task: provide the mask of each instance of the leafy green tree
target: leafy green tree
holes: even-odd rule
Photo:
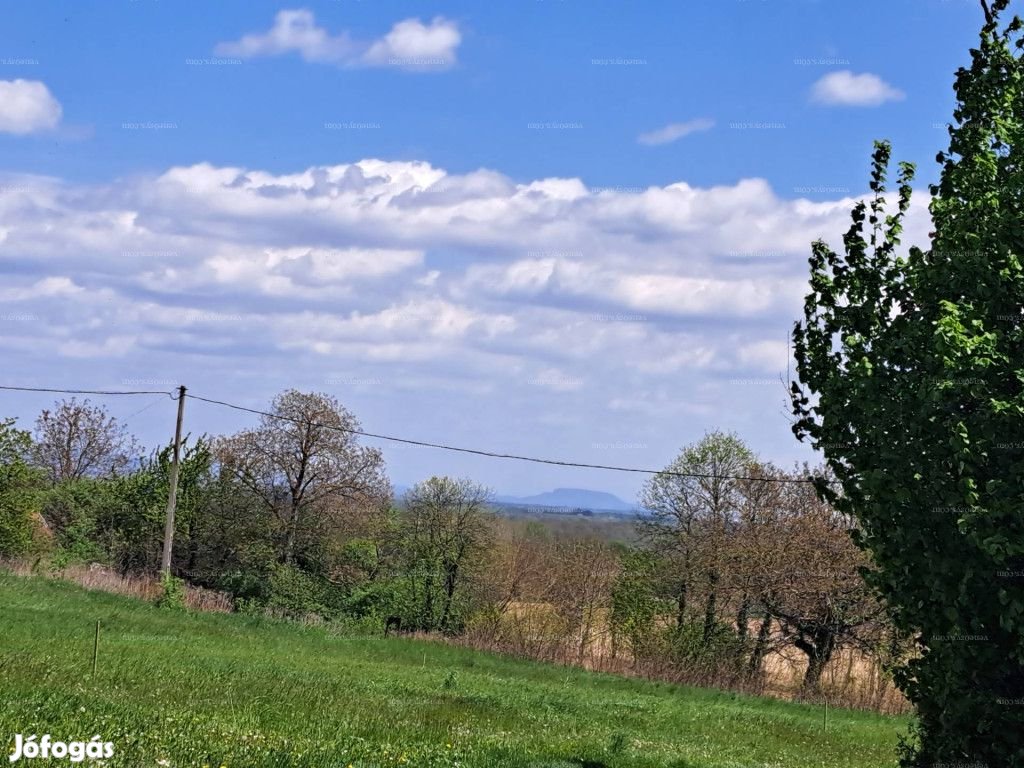
[[[27,553],[35,547],[37,522],[42,520],[39,516],[39,493],[43,478],[42,473],[31,466],[26,459],[32,449],[32,441],[28,432],[16,429],[14,419],[0,420],[0,557],[16,557]]]
[[[870,202],[856,205],[840,255],[821,241],[814,244],[804,322],[794,330],[795,352],[801,385],[793,385],[796,435],[821,449],[841,486],[840,492],[821,491],[837,508],[858,518],[857,541],[869,550],[877,569],[868,576],[892,607],[897,628],[917,637],[919,653],[898,672],[898,682],[918,709],[917,743],[904,746],[905,766],[973,761],[992,766],[1024,766],[1024,525],[1024,69],[1021,19],[1000,20],[1009,0],[993,2],[970,65],[957,72],[955,109],[949,150],[940,154],[941,181],[931,189],[934,231],[929,249],[911,248],[906,258],[897,254],[903,219],[910,203],[913,166],[901,163],[894,211],[885,194],[890,145],[875,145]]]
[[[100,561],[115,565],[122,571],[153,571],[159,564],[171,461],[172,446],[167,446],[146,459],[131,473],[114,477],[83,477],[68,479],[46,491],[42,511],[65,561]],[[180,573],[192,566],[196,543],[200,536],[200,509],[207,504],[206,497],[213,482],[210,471],[211,455],[208,442],[200,438],[193,446],[186,437],[183,446],[179,477],[178,510],[176,531],[175,570]]]
[[[120,503],[118,492],[126,483],[123,479],[115,481],[95,478],[81,478],[74,480],[69,480],[47,489],[42,499],[42,515],[53,534],[58,553],[58,563],[81,562],[111,562],[109,542],[114,533],[109,523]]]
[[[619,558],[621,567],[611,592],[611,604],[610,621],[614,654],[618,651],[621,641],[626,641],[628,651],[636,658],[648,655],[660,607],[658,596],[659,558],[650,551],[623,547]]]
[[[407,568],[419,597],[419,608],[415,623],[422,629],[439,629],[445,632],[455,631],[461,621],[459,599],[464,597],[468,578],[491,537],[488,508],[489,490],[468,480],[445,477],[433,477],[412,487],[405,495],[405,518],[403,522],[402,537],[408,564]]]

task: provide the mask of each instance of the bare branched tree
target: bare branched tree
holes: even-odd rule
[[[112,477],[125,473],[139,456],[140,447],[124,426],[101,406],[94,406],[87,400],[80,402],[73,398],[56,403],[53,410],[44,410],[36,420],[33,453],[34,461],[48,472],[49,478],[54,484],[89,477]]]
[[[781,508],[761,521],[762,556],[751,564],[760,566],[758,593],[770,616],[779,623],[781,634],[806,657],[808,664],[803,683],[804,692],[818,691],[823,670],[839,650],[850,647],[873,653],[882,637],[885,624],[884,609],[860,574],[861,569],[869,566],[869,559],[854,543],[850,535],[851,520],[820,499],[810,484],[793,483],[785,486]]]
[[[292,564],[303,547],[331,530],[343,527],[347,516],[385,505],[392,494],[384,472],[384,462],[379,450],[362,446],[357,442],[358,420],[330,395],[287,390],[274,398],[270,410],[271,416],[263,416],[258,427],[221,440],[217,445],[217,455],[222,467],[233,473],[259,499],[275,519],[277,559],[284,564]]]
[[[607,619],[611,606],[612,587],[618,574],[618,561],[611,546],[595,538],[561,541],[557,549],[560,577],[553,591],[553,606],[566,621],[568,643],[575,646],[575,661],[581,665],[589,653],[593,653],[595,646],[599,650],[610,630]]]
[[[707,435],[698,443],[688,447],[660,474],[653,476],[644,487],[641,496],[641,506],[651,511],[651,516],[638,522],[639,533],[659,554],[670,560],[677,575],[676,592],[676,623],[681,627],[686,619],[692,594],[697,591],[704,595],[705,634],[710,635],[716,619],[719,581],[722,576],[725,537],[736,524],[744,503],[741,485],[734,477],[747,475],[755,460],[751,451],[734,435],[715,432]]]

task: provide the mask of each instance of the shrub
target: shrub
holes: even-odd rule
[[[331,613],[326,604],[328,596],[325,581],[293,566],[279,565],[272,570],[269,585],[269,593],[266,600],[265,606],[292,618],[301,618],[314,614],[327,617]]]
[[[185,597],[185,588],[184,581],[164,572],[161,577],[161,585],[162,593],[156,604],[162,608],[172,610],[185,610],[186,606]]]
[[[253,570],[234,570],[223,574],[216,582],[217,589],[227,592],[234,598],[239,606],[244,604],[257,605],[262,605],[266,603],[270,595],[269,574]]]
[[[112,495],[107,483],[90,478],[66,483],[48,490],[42,498],[42,515],[52,526],[58,551],[57,557],[62,566],[75,563],[109,562],[109,554],[99,542],[98,523],[109,509]]]
[[[414,603],[407,580],[395,578],[369,582],[351,590],[341,597],[340,612],[355,617],[371,617],[379,621],[388,616],[398,616],[402,618],[403,626],[414,626],[416,618]]]
[[[13,420],[1,420],[0,425],[0,557],[16,557],[27,554],[42,547],[42,539],[38,535],[40,527],[39,506],[39,491],[42,485],[42,475],[26,463],[25,458],[31,447],[31,441],[27,432],[15,429]]]

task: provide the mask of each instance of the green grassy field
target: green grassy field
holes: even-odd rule
[[[97,734],[116,745],[109,766],[586,766],[769,767],[876,768],[892,764],[897,735],[907,727],[904,719],[840,710],[830,711],[827,732],[823,732],[822,708],[600,675],[412,640],[337,636],[325,630],[232,615],[174,613],[140,602],[63,583],[0,573],[0,737],[13,745],[13,734],[50,734],[57,741],[87,741]],[[91,674],[95,620],[102,621],[98,674]],[[19,764],[46,764],[40,758]]]

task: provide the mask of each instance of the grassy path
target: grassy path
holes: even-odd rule
[[[823,734],[821,708],[601,675],[411,640],[334,636],[326,631],[232,615],[170,613],[143,603],[58,582],[0,574],[0,738],[13,745],[13,734],[51,734],[56,741],[88,740],[97,734],[116,745],[108,766],[481,766],[741,768],[878,768],[895,765],[894,748],[907,720],[844,710],[830,711],[828,732]],[[90,676],[95,620],[102,620],[99,673]],[[39,759],[20,764],[46,765]]]

